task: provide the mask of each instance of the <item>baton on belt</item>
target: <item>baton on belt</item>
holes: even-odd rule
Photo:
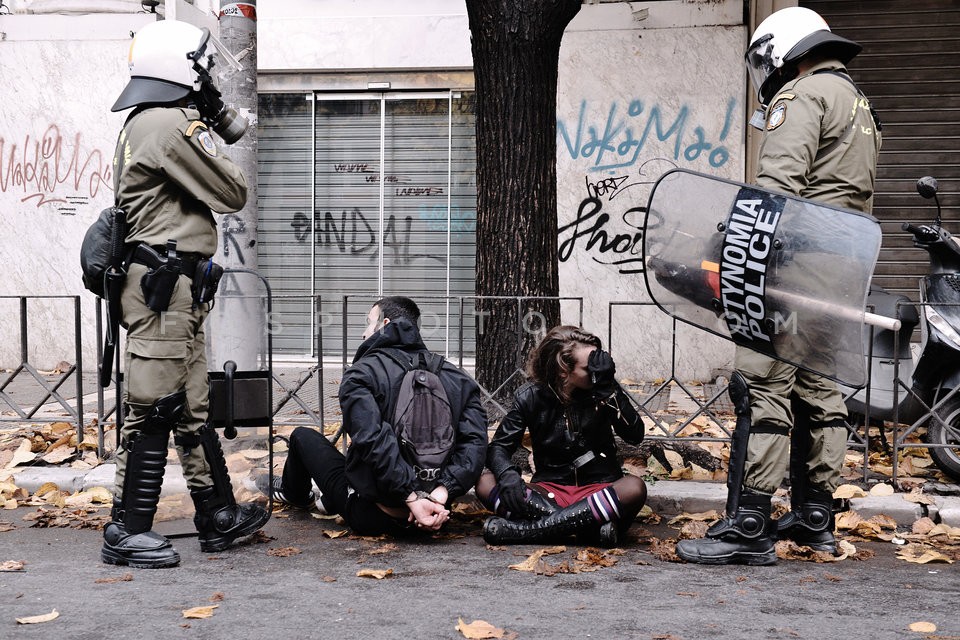
[[[110,241],[110,255],[109,266],[104,276],[105,282],[104,288],[107,302],[107,311],[106,334],[100,368],[99,382],[101,387],[106,388],[110,383],[113,369],[115,352],[118,341],[121,316],[121,296],[126,274],[123,268],[124,248],[127,231],[126,214],[124,210],[114,207],[112,210],[113,222]]]

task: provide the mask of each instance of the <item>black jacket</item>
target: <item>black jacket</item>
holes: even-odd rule
[[[535,470],[532,480],[579,486],[595,483],[616,481],[623,475],[617,456],[614,432],[627,442],[638,444],[644,438],[644,425],[634,406],[621,387],[614,382],[615,389],[609,397],[598,399],[599,394],[589,390],[575,392],[570,405],[565,407],[550,387],[529,382],[516,391],[513,407],[500,424],[489,446],[487,465],[498,479],[505,470],[514,468],[511,460],[514,453],[521,445],[525,430],[530,430]],[[574,463],[579,459],[583,460],[579,466]]]
[[[390,322],[361,344],[354,358],[353,364],[344,374],[339,389],[344,428],[351,440],[346,457],[346,474],[349,485],[362,497],[391,506],[401,506],[405,498],[417,488],[413,467],[402,457],[397,438],[391,422],[395,401],[405,370],[380,350],[388,346],[412,354],[427,350],[414,323],[401,318]],[[438,373],[448,398],[457,435],[454,449],[438,480],[447,488],[451,499],[463,495],[474,485],[483,469],[487,445],[486,415],[480,400],[479,387],[473,379],[448,361]]]

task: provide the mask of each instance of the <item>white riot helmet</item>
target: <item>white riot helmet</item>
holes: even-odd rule
[[[760,23],[753,35],[745,56],[746,64],[752,83],[757,90],[760,103],[766,105],[786,82],[796,76],[796,63],[815,50],[819,53],[826,53],[847,65],[863,48],[857,43],[832,33],[825,20],[818,14],[810,9],[799,7],[790,7],[775,12]]]
[[[248,123],[232,109],[225,108],[210,73],[218,57],[237,70],[241,67],[226,48],[205,28],[174,20],[162,20],[147,25],[138,31],[130,46],[128,61],[131,78],[112,108],[115,113],[138,105],[164,105],[174,103],[189,96],[201,115],[201,120],[209,124],[229,145],[241,138]]]

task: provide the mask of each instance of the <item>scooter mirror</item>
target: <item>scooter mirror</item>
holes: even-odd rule
[[[917,181],[916,186],[917,191],[923,198],[928,199],[935,197],[938,191],[938,185],[935,178],[928,176],[924,176]]]

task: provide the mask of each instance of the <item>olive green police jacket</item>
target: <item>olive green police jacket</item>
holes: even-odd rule
[[[196,110],[184,108],[149,108],[132,114],[120,135],[113,163],[117,205],[127,212],[128,228],[127,244],[141,242],[155,246],[165,245],[168,240],[177,240],[177,252],[190,252],[210,257],[216,252],[218,237],[212,210],[221,213],[237,211],[245,205],[248,186],[239,167],[224,156]]]
[[[851,81],[828,70],[846,73],[844,66],[837,61],[825,61],[813,67],[805,74],[787,83],[772,101],[767,111],[765,129],[760,149],[756,183],[762,187],[791,194],[844,208],[871,212],[878,155],[882,138],[874,121],[867,98],[860,93]]]

